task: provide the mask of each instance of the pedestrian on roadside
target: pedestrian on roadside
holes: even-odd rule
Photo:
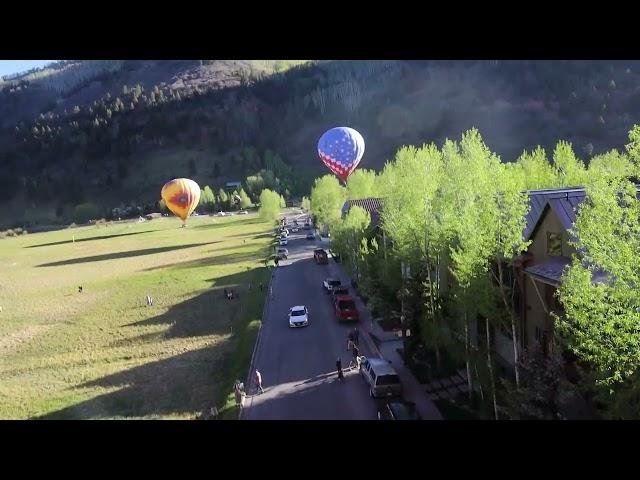
[[[263,291],[263,284],[261,281],[260,286],[260,291]]]
[[[344,376],[342,368],[342,363],[340,358],[338,358],[336,362],[337,373],[338,377],[339,380],[342,381],[344,380]]]
[[[353,336],[354,342],[356,346],[359,346],[359,331],[357,327],[355,327],[353,331]]]
[[[257,386],[257,390],[258,392],[258,389],[260,394],[264,393],[264,390],[262,384],[262,377],[260,372],[256,369],[255,374],[256,382]]]
[[[348,351],[355,345],[354,336],[354,334],[352,330],[348,335],[347,350]]]
[[[358,361],[359,351],[358,347],[354,344],[352,348],[353,361],[353,365],[357,367],[358,365]]]
[[[224,288],[224,296],[228,301],[229,297],[228,292],[226,288]]]

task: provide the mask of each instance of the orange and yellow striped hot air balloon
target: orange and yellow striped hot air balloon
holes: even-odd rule
[[[161,191],[161,196],[168,208],[178,217],[183,221],[183,227],[187,219],[197,206],[199,202],[201,191],[197,183],[192,180],[184,178],[180,178],[171,180],[164,185]]]

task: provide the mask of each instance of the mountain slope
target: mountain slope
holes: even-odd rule
[[[0,84],[0,116],[3,128],[0,137],[0,186],[13,202],[3,221],[37,214],[52,220],[53,213],[90,199],[106,209],[128,202],[155,202],[162,182],[174,176],[189,176],[216,189],[227,180],[241,180],[263,168],[293,171],[285,184],[291,194],[304,193],[310,178],[325,171],[315,154],[317,138],[327,129],[337,125],[349,125],[359,130],[366,139],[366,149],[361,168],[381,168],[400,146],[456,138],[466,129],[477,126],[490,147],[508,161],[539,144],[550,150],[560,138],[573,142],[577,154],[587,159],[593,154],[625,145],[627,132],[640,116],[640,62],[605,61],[313,61],[126,61],[71,61]]]

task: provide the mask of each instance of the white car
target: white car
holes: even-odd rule
[[[295,306],[290,308],[289,315],[289,327],[294,328],[308,326],[308,309],[304,306]]]
[[[244,210],[242,211],[241,212],[240,210],[239,215],[248,215],[248,211]]]
[[[288,245],[288,241],[287,238],[281,238],[279,242],[280,247],[281,246],[285,246]]]

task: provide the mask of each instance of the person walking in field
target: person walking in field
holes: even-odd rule
[[[256,384],[260,394],[264,393],[264,390],[262,384],[262,377],[260,372],[258,370],[255,371]]]
[[[146,298],[147,304],[147,306],[153,306],[153,298],[149,295],[148,294]]]

